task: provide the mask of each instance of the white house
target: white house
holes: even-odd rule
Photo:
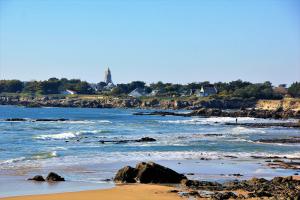
[[[72,95],[77,94],[77,92],[72,90],[64,90],[66,91],[62,91],[61,94],[68,95]]]
[[[198,96],[204,97],[212,95],[217,94],[217,90],[215,86],[210,84],[211,85],[206,85],[202,86],[200,90],[196,90],[195,94]]]
[[[133,97],[137,97],[146,96],[147,95],[147,91],[146,93],[145,89],[139,88],[137,88],[135,89],[128,94],[129,96]]]
[[[146,96],[156,96],[161,92],[158,90],[151,90],[153,91]]]

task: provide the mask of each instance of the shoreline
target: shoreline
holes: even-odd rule
[[[58,200],[56,199],[65,200],[84,200],[88,199],[92,200],[101,198],[102,199],[113,200],[117,199],[130,200],[141,200],[139,199],[148,200],[158,199],[163,200],[175,200],[190,199],[191,196],[194,199],[211,199],[208,197],[199,196],[197,192],[205,194],[208,190],[205,189],[205,187],[201,189],[201,187],[196,190],[193,189],[193,185],[186,187],[179,184],[174,184],[170,185],[166,184],[144,184],[135,183],[131,184],[116,184],[114,188],[107,189],[87,190],[74,192],[52,193],[46,194],[28,195],[24,195],[9,197],[0,198],[2,200]],[[221,191],[216,189],[217,194],[228,195],[228,194],[232,195],[233,194],[237,196],[234,199],[240,196],[249,196],[250,192],[244,189],[239,189],[232,186],[233,190],[224,189]],[[300,176],[292,176],[291,178],[296,181],[300,181]],[[253,178],[247,181],[260,181],[263,179],[257,178]],[[280,177],[284,180],[285,178],[286,180],[291,179],[288,177]],[[245,199],[254,199],[251,197],[246,197]],[[193,184],[193,180],[191,183]]]
[[[0,198],[4,200],[58,200],[56,199],[65,200],[82,200],[91,199],[91,200],[100,198],[105,199],[113,199],[136,200],[143,199],[148,200],[157,199],[166,200],[170,200],[183,199],[175,193],[172,193],[169,191],[175,189],[175,187],[169,186],[149,184],[122,184],[110,189],[89,190],[77,192],[67,192],[54,194],[32,195],[21,196]]]
[[[179,161],[163,161],[157,162],[187,176],[190,180],[199,180],[211,182],[217,182],[222,184],[228,182],[236,180],[242,181],[245,180],[249,180],[254,177],[264,178],[270,180],[275,177],[285,177],[295,175],[297,171],[299,173],[300,167],[298,170],[292,169],[273,169],[267,165],[272,163],[268,162],[272,158],[254,159],[254,161],[240,161],[240,159],[229,158],[225,160],[204,160],[206,159]],[[8,189],[2,188],[8,193],[0,198],[10,198],[20,194],[21,196],[28,195],[39,195],[60,193],[79,192],[89,190],[101,190],[109,188],[115,188],[116,184],[113,184],[112,179],[105,183],[81,183],[76,181],[76,177],[70,177],[66,170],[65,172],[58,169],[51,169],[51,170],[60,172],[58,174],[65,176],[67,181],[63,182],[59,182],[56,184],[51,184],[47,182],[37,182],[27,181],[27,179],[36,175],[37,174],[45,175],[50,169],[43,173],[37,171],[33,171],[21,177],[20,176],[16,182],[13,178],[9,182],[7,178],[2,180],[6,182],[0,182]],[[137,162],[133,162],[129,163],[123,163],[119,164],[113,168],[112,173],[109,177],[113,177],[118,169],[123,166],[129,165],[134,166]],[[210,169],[211,166],[215,166],[214,170]],[[83,170],[94,170],[87,168]],[[106,177],[101,177],[101,174],[99,174],[100,177],[104,179]],[[98,169],[102,165],[97,165]],[[17,189],[22,186],[21,190]],[[17,190],[19,192],[13,192]],[[275,162],[279,164],[281,163]],[[32,192],[25,192],[30,191]]]

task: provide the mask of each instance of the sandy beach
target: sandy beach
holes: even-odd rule
[[[4,200],[59,200],[57,199],[64,200],[83,200],[90,199],[88,200],[100,199],[113,200],[117,199],[128,200],[152,200],[156,199],[165,200],[171,200],[182,199],[175,193],[168,192],[175,188],[168,186],[157,185],[133,184],[131,185],[119,185],[115,188],[102,190],[96,190],[77,192],[61,193],[57,194],[37,195],[33,195],[16,197],[6,198],[1,198]]]

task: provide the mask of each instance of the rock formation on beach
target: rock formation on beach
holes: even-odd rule
[[[138,163],[135,168],[127,166],[119,170],[113,180],[118,183],[171,183],[175,184],[179,183],[182,185],[176,190],[169,191],[174,192],[184,196],[191,197],[213,199],[221,200],[226,199],[249,199],[253,198],[272,199],[300,199],[300,180],[297,180],[292,177],[276,177],[271,180],[267,180],[262,178],[253,178],[249,180],[238,181],[236,180],[223,183],[194,180],[189,180],[185,176],[165,167],[152,162],[144,162]]]
[[[30,180],[35,181],[42,182],[46,181],[53,182],[65,181],[65,179],[56,173],[54,172],[50,172],[46,178],[46,179],[41,175],[37,175],[32,178],[27,179]]]
[[[186,178],[185,176],[174,171],[166,167],[160,165],[153,162],[142,162],[137,164],[135,168],[133,168],[129,166],[127,166],[119,170],[116,175],[114,179],[115,182],[122,183],[176,183],[180,183],[181,180]]]

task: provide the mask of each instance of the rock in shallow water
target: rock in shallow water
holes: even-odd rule
[[[57,174],[53,172],[50,172],[47,177],[46,180],[49,181],[54,181],[52,182],[61,181],[65,181],[65,179]]]
[[[153,162],[142,162],[137,164],[135,168],[133,168],[129,166],[127,166],[119,170],[116,175],[114,179],[115,182],[128,183],[133,183],[137,182],[142,183],[180,183],[181,180],[186,178],[185,176],[174,171],[166,167],[160,165]]]
[[[42,182],[46,180],[42,177],[44,176],[38,175],[37,175],[32,178],[27,179],[30,180]]]

